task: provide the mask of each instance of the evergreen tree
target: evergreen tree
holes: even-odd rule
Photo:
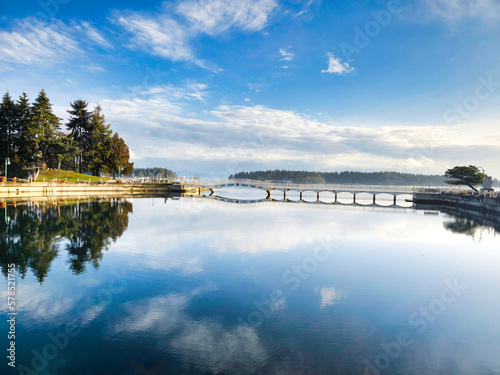
[[[92,113],[90,118],[89,135],[88,139],[89,141],[89,149],[85,159],[85,164],[93,174],[93,175],[98,176],[101,171],[107,170],[107,166],[111,150],[111,137],[112,131],[109,126],[105,122],[105,118],[99,105],[97,105]]]
[[[23,93],[19,98],[16,104],[15,113],[15,127],[17,132],[17,136],[15,140],[15,146],[16,156],[14,161],[21,169],[32,165],[35,161],[34,156],[36,153],[36,134],[32,125],[32,112],[28,98],[26,93]]]
[[[108,165],[109,170],[116,178],[116,174],[121,172],[125,175],[131,174],[133,171],[133,163],[129,163],[130,154],[129,149],[122,138],[116,132],[111,139],[111,150]]]
[[[67,129],[70,130],[71,137],[74,139],[80,152],[75,161],[75,170],[81,173],[85,170],[84,160],[89,151],[90,147],[89,131],[91,114],[87,109],[88,103],[83,100],[77,100],[70,104],[73,109],[66,111],[71,115],[69,121],[66,125]]]
[[[56,116],[52,111],[52,105],[49,100],[44,91],[42,90],[32,106],[32,111],[33,115],[32,120],[33,128],[36,132],[36,144],[39,154],[35,156],[38,160],[42,168],[52,167],[56,165],[57,161],[54,157],[58,141],[58,133],[61,119]]]
[[[14,140],[16,135],[15,128],[15,104],[12,99],[8,91],[3,97],[3,99],[0,108],[0,161],[6,160],[4,159],[8,157],[12,160],[14,159]]]
[[[71,135],[62,133],[58,133],[56,145],[54,152],[58,162],[57,168],[61,170],[61,164],[65,162],[70,163],[70,168],[74,165],[74,161],[77,156],[81,153]]]

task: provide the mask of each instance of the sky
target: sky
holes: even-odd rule
[[[479,165],[491,176],[500,178],[500,3],[495,0],[334,1],[320,0],[184,0],[173,1],[91,0],[46,0],[17,2],[0,0],[0,91],[17,97],[26,91],[32,101],[44,89],[64,127],[72,101],[86,99],[91,110],[99,103],[108,123],[128,144],[135,167],[167,167],[182,175],[223,178],[236,172],[260,169],[388,171],[440,174],[456,165]]]

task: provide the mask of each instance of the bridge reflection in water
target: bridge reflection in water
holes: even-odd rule
[[[400,207],[405,208],[409,206],[398,204],[397,196],[410,196],[414,190],[410,187],[388,186],[355,186],[324,185],[277,183],[273,183],[250,180],[226,180],[209,183],[200,183],[200,186],[197,190],[200,195],[206,191],[210,192],[209,196],[221,200],[234,203],[254,203],[270,201],[278,202],[299,203],[330,205],[351,205],[369,207]],[[217,194],[216,191],[224,188],[249,188],[258,189],[266,192],[267,197],[263,199],[237,199],[227,198]],[[346,202],[340,195],[350,194],[352,197],[352,202]],[[391,196],[390,200],[393,203],[389,205],[380,203],[381,200],[387,202],[383,197]],[[284,198],[280,199],[276,199],[276,191],[282,192]],[[370,195],[369,203],[362,203],[358,201],[366,201],[365,195]],[[296,196],[298,195],[298,199],[289,199],[290,193]],[[316,196],[313,200],[305,198],[312,194]],[[320,196],[329,192],[330,198]],[[358,199],[361,194],[363,199]],[[329,203],[327,200],[333,200]]]

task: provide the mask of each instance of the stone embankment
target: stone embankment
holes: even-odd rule
[[[484,194],[474,194],[470,192],[451,192],[441,191],[437,189],[420,189],[413,192],[413,200],[415,203],[432,204],[437,204],[445,206],[457,207],[474,210],[477,210],[500,215],[500,192],[487,192]]]
[[[192,193],[194,189],[179,183],[78,183],[48,182],[14,183],[10,182],[0,184],[0,200],[18,200],[30,198],[61,197],[69,197],[76,196],[83,197],[97,196],[101,197],[105,196],[136,195],[163,195],[171,193]]]

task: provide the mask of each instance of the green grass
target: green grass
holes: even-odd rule
[[[60,170],[41,170],[37,179],[37,182],[42,182],[44,178],[46,182],[52,179],[56,178],[59,180],[67,180],[67,182],[78,182],[76,181],[85,182],[89,182],[89,178],[91,182],[97,182],[111,180],[110,178],[91,176],[84,174],[77,173],[72,171]]]

